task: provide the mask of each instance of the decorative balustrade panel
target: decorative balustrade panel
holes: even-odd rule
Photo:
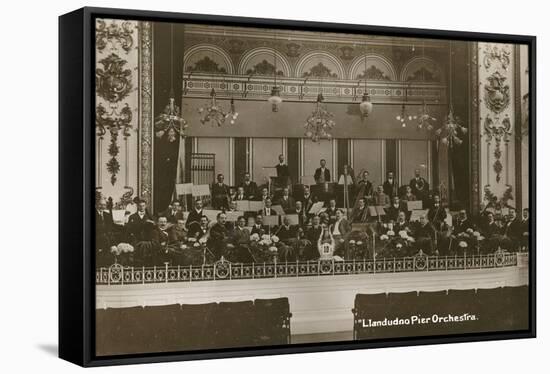
[[[431,256],[420,256],[400,258],[386,258],[379,260],[347,261],[321,260],[315,261],[283,263],[252,263],[246,264],[221,261],[211,264],[183,267],[179,266],[149,267],[134,268],[115,264],[107,268],[100,268],[96,270],[96,285],[119,285],[223,280],[325,276],[407,272],[418,272],[485,269],[518,266],[518,253],[498,253],[486,255],[445,257]]]

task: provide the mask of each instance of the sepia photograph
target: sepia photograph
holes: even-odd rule
[[[532,204],[530,121],[531,53],[529,43],[434,37],[419,34],[326,30],[286,26],[274,27],[227,22],[148,20],[144,17],[92,17],[93,108],[92,181],[95,186],[91,271],[94,277],[93,350],[96,357],[306,346],[316,344],[392,341],[409,338],[463,336],[530,331],[532,326],[530,259],[533,255],[531,214]]]

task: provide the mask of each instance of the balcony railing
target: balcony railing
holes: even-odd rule
[[[254,279],[300,277],[390,273],[443,271],[460,270],[486,269],[519,266],[525,266],[529,256],[525,253],[516,253],[498,252],[493,254],[483,255],[444,257],[422,255],[418,256],[401,258],[387,258],[376,260],[353,260],[345,261],[323,260],[300,262],[250,263],[246,264],[229,262],[222,259],[216,263],[197,266],[176,266],[134,267],[125,267],[119,264],[115,264],[107,268],[100,268],[96,270],[96,285],[122,285],[223,280]]]

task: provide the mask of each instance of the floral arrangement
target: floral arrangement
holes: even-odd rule
[[[280,239],[275,235],[264,234],[260,236],[259,234],[255,233],[250,236],[250,248],[254,251],[257,258],[264,261],[275,261],[278,255],[279,247],[280,243]]]
[[[124,253],[133,253],[134,251],[134,247],[128,243],[124,243],[120,242],[117,246],[112,246],[110,249],[111,253],[116,256],[119,256]]]
[[[380,235],[380,240],[382,244],[382,248],[377,249],[378,255],[384,257],[393,257],[404,256],[408,255],[411,247],[415,240],[412,236],[410,236],[408,231],[404,230],[399,231],[397,234],[393,230],[389,230],[384,234]]]

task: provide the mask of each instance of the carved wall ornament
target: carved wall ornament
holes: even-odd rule
[[[365,79],[372,80],[387,81],[391,80],[391,78],[385,74],[384,73],[384,72],[372,64],[370,67],[369,67],[356,77],[358,79]]]
[[[295,43],[288,43],[286,46],[287,50],[286,51],[286,55],[289,57],[299,57],[300,55],[300,50],[301,46],[299,44]]]
[[[502,154],[501,147],[501,142],[503,141],[507,143],[512,133],[512,124],[507,114],[501,122],[498,117],[492,118],[488,115],[487,115],[484,121],[484,131],[487,138],[487,143],[490,143],[494,138],[495,142],[495,147],[493,154],[495,160],[493,164],[493,169],[496,174],[496,179],[497,183],[500,182],[503,169],[503,165],[501,161]]]
[[[483,64],[487,71],[494,64],[499,68],[506,71],[509,65],[511,61],[510,56],[511,52],[506,45],[503,45],[486,43],[484,51]]]
[[[103,68],[96,68],[96,91],[99,96],[109,102],[116,103],[128,96],[132,89],[132,70],[123,68],[128,62],[112,52],[112,54],[98,61],[103,65]]]
[[[140,137],[139,141],[140,145],[140,163],[139,196],[149,202],[152,202],[152,148],[153,136],[152,93],[152,26],[151,22],[140,22],[140,53],[141,71],[140,98],[141,110]]]
[[[213,60],[208,56],[204,56],[201,60],[197,61],[193,66],[188,66],[186,70],[189,72],[214,73],[227,74],[227,70],[223,67],[220,67],[218,63]]]
[[[134,40],[132,36],[133,32],[131,23],[127,21],[120,23],[115,22],[113,19],[109,25],[102,19],[98,19],[96,23],[96,46],[99,51],[102,51],[107,47],[107,43],[111,45],[111,50],[116,50],[117,43],[127,53],[131,50],[134,44]]]
[[[319,64],[313,66],[308,72],[304,72],[302,76],[302,77],[307,78],[309,77],[314,78],[338,78],[338,74],[334,73],[326,66],[321,62],[317,63]]]
[[[240,39],[230,39],[228,42],[229,46],[228,50],[230,53],[237,54],[241,54],[244,50],[244,41]]]
[[[246,73],[248,75],[264,75],[273,76],[275,72],[275,66],[271,63],[264,59],[259,63],[255,65],[252,69],[248,69]],[[277,75],[280,76],[284,76],[284,72],[281,70],[277,70]]]
[[[407,81],[422,82],[439,82],[441,81],[441,77],[438,71],[434,70],[434,71],[430,70],[423,66],[421,68],[415,71],[410,75],[407,77]]]
[[[344,46],[340,48],[341,53],[340,58],[344,60],[350,60],[354,58],[354,53],[353,55],[354,50],[355,49],[349,46]]]
[[[488,83],[484,87],[485,91],[484,100],[487,108],[497,114],[505,110],[508,106],[510,102],[510,87],[506,82],[507,78],[498,71],[496,71],[487,78]]]

